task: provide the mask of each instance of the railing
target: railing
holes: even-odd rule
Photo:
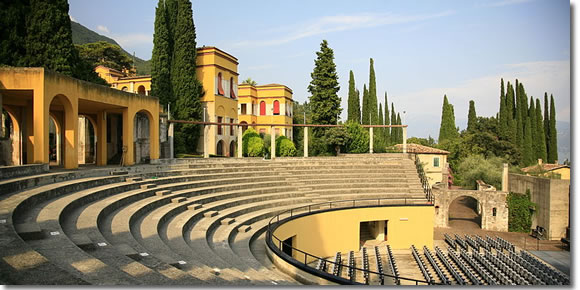
[[[418,154],[415,154],[415,163],[417,170],[422,186],[424,190],[425,196],[433,205],[435,201],[435,199],[428,181],[428,179],[424,171],[423,166],[419,159]]]
[[[424,201],[423,199],[391,198],[377,198],[375,199],[343,200],[339,201],[331,201],[299,207],[281,212],[270,219],[268,225],[266,233],[266,243],[269,249],[276,255],[295,267],[306,272],[323,278],[329,281],[346,285],[364,285],[364,284],[344,278],[319,270],[314,267],[309,266],[309,263],[318,260],[325,260],[327,267],[335,267],[340,266],[333,261],[317,256],[296,248],[290,244],[286,243],[274,235],[274,231],[282,224],[290,220],[295,218],[328,211],[370,207],[391,206],[433,206],[429,203],[406,203],[411,200]],[[395,281],[406,280],[416,285],[425,284],[440,284],[435,282],[402,277],[385,273],[381,273],[347,265],[341,265],[341,267],[361,272],[368,276],[375,275],[378,277],[389,277],[395,279]],[[293,254],[292,256],[283,252],[283,247],[290,249]],[[384,201],[390,201],[395,203],[389,203]]]

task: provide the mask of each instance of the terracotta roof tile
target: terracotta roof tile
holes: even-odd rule
[[[412,153],[433,154],[449,154],[450,152],[443,150],[418,144],[408,143],[407,146],[407,152]],[[394,146],[397,147],[395,148],[402,150],[402,144],[398,144]]]
[[[567,165],[559,164],[555,164],[543,163],[542,165],[538,165],[538,164],[526,167],[521,169],[523,172],[538,171],[539,168],[537,167],[541,166],[543,171],[550,171],[562,168],[569,168],[569,166]]]

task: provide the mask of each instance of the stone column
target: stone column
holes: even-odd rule
[[[507,192],[509,191],[509,177],[508,164],[506,163],[503,164],[502,181],[502,191]]]
[[[374,141],[373,127],[368,128],[370,129],[370,140],[369,144],[370,150],[369,152],[372,154],[374,152],[373,149],[374,144],[372,143],[374,143],[373,139]]]
[[[123,162],[123,166],[133,165],[134,163],[134,120],[135,114],[131,108],[124,108],[122,116],[123,120],[123,150],[127,149],[126,150]]]
[[[308,143],[309,145],[308,136],[308,127],[304,127],[304,157],[308,157],[309,154],[308,149]]]
[[[403,127],[403,153],[407,154],[407,127]]]
[[[243,135],[242,130],[243,132],[242,126],[238,125],[238,129],[237,144],[237,157],[239,158],[243,158],[243,139]]]
[[[97,113],[97,127],[95,131],[97,142],[97,151],[96,156],[97,154],[96,162],[98,166],[105,166],[107,163],[107,113],[103,111]]]
[[[209,137],[210,125],[204,125],[204,131],[203,138],[204,138],[203,142],[204,146],[204,158],[209,158]]]
[[[275,141],[276,137],[275,134],[275,130],[274,126],[271,126],[271,132],[270,130],[271,140],[271,158],[272,160],[276,158],[276,145]]]

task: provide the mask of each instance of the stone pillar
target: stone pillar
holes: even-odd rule
[[[243,135],[242,130],[243,132],[242,126],[238,125],[238,129],[237,144],[237,157],[239,158],[243,158]]]
[[[308,136],[308,127],[304,127],[304,157],[308,157],[309,152],[308,151],[308,143],[309,145]]]
[[[402,130],[403,128],[403,153],[407,154],[407,127],[403,127]]]
[[[95,131],[97,141],[96,156],[96,164],[99,166],[103,166],[107,164],[107,157],[108,159],[107,152],[107,113],[103,111],[97,113],[97,127]]]
[[[503,164],[502,179],[502,191],[507,192],[509,191],[509,177],[508,164],[506,163]]]
[[[369,152],[372,154],[374,152],[373,149],[374,144],[372,143],[374,143],[373,139],[374,141],[373,127],[368,128],[370,129],[370,140],[369,144],[370,150]]]
[[[150,160],[155,160],[159,159],[160,155],[160,138],[159,127],[160,121],[159,116],[159,112],[153,112],[153,116],[149,116],[149,156]]]
[[[48,152],[49,143],[48,145],[49,127],[49,104],[47,104],[43,93],[35,91],[33,91],[33,102],[32,111],[28,110],[31,116],[30,120],[31,122],[26,125],[31,127],[32,135],[31,133],[33,148],[33,159],[28,159],[28,163],[49,163]],[[76,140],[72,142],[76,142]]]
[[[122,161],[124,166],[133,165],[134,163],[134,119],[135,113],[129,108],[124,108],[122,113],[123,123],[123,151],[125,151],[124,158]]]
[[[270,134],[271,136],[271,158],[272,160],[276,158],[276,145],[275,141],[276,137],[275,134],[275,130],[274,126],[271,126]]]
[[[204,146],[204,158],[209,158],[209,137],[210,125],[204,125],[204,131],[203,138],[204,138],[203,142]]]

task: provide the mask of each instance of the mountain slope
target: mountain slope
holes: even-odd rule
[[[119,46],[131,59],[133,55],[123,49],[115,40],[105,36],[99,34],[76,22],[71,21],[73,44],[83,44],[96,42],[103,41]],[[143,75],[150,74],[151,70],[150,65],[150,61],[148,61],[135,57],[135,65],[137,69],[137,75]]]

